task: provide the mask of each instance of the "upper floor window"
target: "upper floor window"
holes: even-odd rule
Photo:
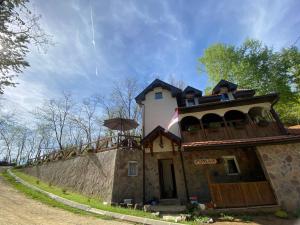
[[[227,93],[223,93],[222,95],[221,93],[221,101],[228,101],[229,99],[229,97]]]
[[[225,101],[234,100],[234,97],[232,93],[230,92],[226,93],[222,93],[221,96],[221,101]]]
[[[193,98],[189,99],[186,99],[186,106],[194,106],[195,104],[195,99]]]
[[[156,92],[155,94],[155,98],[156,100],[164,98],[163,97],[163,96],[162,92]]]

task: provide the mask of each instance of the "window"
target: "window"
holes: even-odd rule
[[[195,99],[193,98],[189,99],[186,99],[186,105],[189,106],[194,106],[195,104]]]
[[[155,94],[155,98],[156,100],[164,98],[163,97],[162,92],[156,92]]]
[[[222,157],[224,158],[226,170],[228,175],[238,175],[240,172],[238,164],[235,156],[225,156],[227,157]]]
[[[128,163],[128,176],[137,176],[138,174],[138,163],[135,161],[131,161],[129,162]]]
[[[229,99],[229,97],[227,93],[223,93],[222,95],[221,93],[221,101],[228,101]]]

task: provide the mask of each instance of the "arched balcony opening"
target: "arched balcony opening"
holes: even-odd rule
[[[201,121],[202,120],[203,125],[204,129],[217,128],[215,129],[222,127],[224,127],[224,125],[222,117],[218,115],[213,113],[208,113],[210,114],[206,114],[202,117]]]
[[[240,128],[244,128],[248,121],[247,122],[247,117],[243,112],[236,110],[231,110],[227,112],[226,112],[224,116],[225,119],[227,123],[230,127]]]
[[[273,117],[269,110],[265,108],[261,107],[252,107],[248,112],[249,118],[251,119],[253,126],[255,126],[256,127],[255,136],[273,136],[279,135],[281,134],[280,130]]]
[[[209,140],[222,140],[227,138],[225,127],[225,125],[223,121],[223,118],[217,114],[211,113],[204,115],[201,120],[203,124],[203,127],[208,141]]]
[[[180,123],[182,134],[184,141],[187,142],[199,141],[200,138],[201,140],[201,136],[200,129],[201,129],[200,122],[196,117],[191,116],[187,116],[182,119]]]
[[[262,107],[252,107],[248,112],[249,117],[250,117],[253,122],[254,123],[259,126],[264,127],[269,125],[269,123],[273,121],[272,117],[269,112],[269,111]]]
[[[186,116],[188,117],[185,117],[181,120],[180,125],[181,125],[181,129],[182,131],[186,131],[190,132],[193,131],[197,131],[201,129],[200,125],[200,121],[195,117],[191,116]]]

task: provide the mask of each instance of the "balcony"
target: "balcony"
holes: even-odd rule
[[[220,117],[219,115],[211,113],[205,115],[200,119],[192,116],[184,117],[181,121],[181,131],[183,142],[211,141],[234,139],[240,139],[261,137],[276,136],[281,134],[277,124],[273,118],[269,114],[265,114],[265,116],[261,116],[261,114],[256,108],[254,111],[250,111],[246,114],[236,110],[231,110],[225,113],[224,117]]]

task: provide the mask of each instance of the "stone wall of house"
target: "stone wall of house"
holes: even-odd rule
[[[293,143],[289,144],[273,145],[261,146],[257,147],[257,151],[263,164],[264,168],[274,190],[279,204],[285,209],[291,211],[295,210],[300,209],[300,143]]]
[[[178,198],[181,202],[186,202],[186,192],[184,182],[182,166],[180,159],[180,153],[176,151],[174,155],[172,151],[168,151],[170,152],[156,152],[151,155],[151,153],[146,153],[145,156],[145,197],[146,201],[148,201],[154,199],[160,199],[160,186],[159,175],[158,160],[163,159],[172,159],[173,161],[175,173],[175,179]]]
[[[260,179],[264,178],[263,172],[259,164],[259,161],[257,157],[254,149],[249,148],[243,149],[240,148],[236,149],[229,149],[223,150],[219,149],[213,150],[203,150],[187,152],[183,152],[183,155],[187,180],[188,191],[190,196],[197,196],[199,202],[207,202],[211,201],[211,196],[209,188],[208,180],[209,178],[211,183],[216,182],[216,183],[229,182],[238,182],[241,176],[247,178]],[[227,156],[235,156],[240,170],[240,174],[227,176],[227,172],[223,158]],[[217,159],[217,164],[209,165],[196,165],[194,160],[203,159]]]
[[[114,184],[113,189],[112,202],[121,202],[125,199],[132,199],[136,203],[143,203],[143,154],[142,150],[124,150],[120,149],[117,154],[115,171]],[[138,163],[138,172],[137,176],[128,176],[128,164],[130,161],[134,161]]]
[[[115,168],[115,163],[117,152],[117,150],[111,150],[109,151],[101,152],[96,154],[90,153],[86,155],[73,158],[66,160],[60,160],[43,164],[38,166],[33,166],[24,168],[24,172],[30,175],[35,176],[48,183],[62,187],[91,196],[95,196],[104,201],[111,202]]]
[[[211,182],[239,182],[241,177],[248,179],[259,180],[265,180],[264,174],[254,148],[245,148],[243,149],[239,148],[237,149],[229,149],[223,150],[219,149],[213,150],[205,150],[183,151],[182,153],[186,176],[187,185],[189,196],[196,196],[200,202],[207,202],[211,201],[211,196],[208,181],[208,175]],[[176,151],[174,155],[172,151],[158,152],[154,152],[152,156],[151,153],[146,153],[145,168],[145,176],[146,188],[145,192],[146,200],[150,200],[154,198],[160,199],[160,187],[158,161],[161,159],[172,159],[175,170],[175,177],[178,197],[182,202],[186,202],[186,192],[182,167],[180,156],[180,152]],[[235,156],[240,170],[240,174],[227,176],[227,172],[223,158],[227,156]],[[195,160],[204,158],[213,159],[217,159],[217,164],[211,165],[195,165]]]

